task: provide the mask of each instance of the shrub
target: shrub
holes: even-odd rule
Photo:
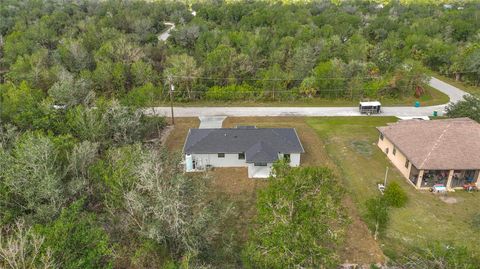
[[[408,197],[406,193],[397,182],[390,182],[386,187],[384,194],[384,198],[388,206],[390,206],[398,208],[405,206],[408,200]]]
[[[338,260],[335,250],[343,237],[345,226],[348,220],[341,205],[342,195],[342,190],[332,173],[328,168],[309,167],[305,168],[289,168],[279,164],[274,167],[274,173],[276,177],[271,179],[269,185],[259,193],[257,200],[257,215],[256,226],[252,231],[244,255],[244,261],[252,268],[334,268]]]
[[[39,105],[44,97],[44,93],[39,90],[30,88],[26,82],[22,82],[18,87],[12,84],[5,84],[0,87],[0,114],[1,120],[15,124],[22,129],[26,129],[32,126],[37,119],[42,116]]]
[[[112,261],[113,253],[109,242],[109,238],[105,231],[98,225],[94,214],[83,211],[84,200],[80,200],[75,202],[69,207],[63,210],[59,218],[50,224],[45,226],[38,226],[37,229],[40,234],[45,237],[44,247],[51,249],[54,258],[61,268],[112,268]]]
[[[368,199],[365,204],[367,212],[365,216],[369,225],[371,229],[374,233],[374,239],[376,240],[379,234],[383,232],[386,228],[388,221],[389,221],[388,206],[384,197],[377,197]]]
[[[416,268],[427,269],[461,268],[464,269],[479,269],[480,259],[475,254],[475,253],[463,246],[451,244],[452,243],[435,241],[430,243],[426,246],[418,246],[411,248],[404,257],[397,259],[396,264],[399,268],[412,269],[418,269]]]
[[[473,215],[471,222],[471,225],[474,229],[479,230],[480,230],[480,213],[475,213],[477,214]]]
[[[152,105],[156,101],[161,99],[162,90],[158,87],[154,86],[152,83],[148,83],[142,86],[132,89],[121,101],[122,106],[123,105],[137,107],[143,107]]]
[[[223,86],[216,86],[209,88],[206,94],[206,98],[209,100],[227,101],[230,100],[247,100],[255,96],[254,88],[245,84],[240,85],[230,85],[222,87]]]

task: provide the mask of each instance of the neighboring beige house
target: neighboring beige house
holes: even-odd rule
[[[382,127],[377,127],[380,133],[378,145],[391,161],[409,181],[413,185],[418,189],[428,189],[437,184],[443,184],[448,190],[459,189],[468,184],[475,184],[479,187],[480,179],[480,124],[468,118],[460,118],[456,119],[450,119],[426,121],[422,120],[405,120]]]

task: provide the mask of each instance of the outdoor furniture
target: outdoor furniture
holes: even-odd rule
[[[478,190],[477,186],[473,183],[468,183],[470,184],[464,184],[463,187],[464,190],[469,192],[474,191],[478,191]]]
[[[446,187],[442,184],[435,184],[431,189],[432,192],[435,193],[446,193],[447,191]]]

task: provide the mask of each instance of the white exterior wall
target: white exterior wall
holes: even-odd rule
[[[206,165],[210,165],[214,167],[247,167],[247,162],[246,164],[245,159],[241,160],[242,159],[238,159],[238,154],[225,154],[225,158],[218,158],[218,154],[192,154],[193,159],[196,163],[196,168],[199,169],[204,169]]]
[[[256,166],[252,163],[249,163],[248,166],[248,177],[251,178],[268,178],[272,169],[272,165],[274,165],[270,163],[266,165],[268,166]]]
[[[300,159],[301,154],[299,153],[293,153],[291,154],[290,155],[290,166],[295,167],[299,166],[300,164]]]
[[[195,169],[196,171],[205,169],[207,165],[214,167],[248,167],[248,178],[267,178],[270,174],[272,167],[273,163],[268,163],[267,166],[256,166],[252,163],[246,163],[245,159],[238,159],[238,154],[229,154],[225,153],[225,158],[218,158],[218,154],[191,154],[192,159],[195,163]],[[290,153],[290,166],[295,167],[300,165],[301,153]],[[283,154],[279,154],[279,158],[283,158]]]
[[[385,136],[383,140],[379,138],[378,142],[378,146],[385,154],[386,148],[390,149],[387,151],[389,151],[387,155],[390,160],[396,167],[404,176],[405,178],[409,179],[409,178],[412,165],[410,162],[408,168],[405,167],[405,162],[406,164],[407,159],[404,154],[397,149],[396,148],[396,153],[394,156],[393,153],[394,146]]]
[[[295,167],[299,166],[300,164],[300,153],[291,153],[290,156],[290,166]],[[280,159],[282,159],[284,155],[285,154],[280,153],[278,157]]]

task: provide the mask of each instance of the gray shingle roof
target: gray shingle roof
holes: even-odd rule
[[[460,118],[456,119],[450,119],[426,121],[418,120],[406,120],[395,123],[385,127],[376,128],[401,151],[409,160],[413,165],[419,169],[434,170],[445,170],[456,169],[460,170],[469,169],[475,170],[480,168],[480,124],[468,118]]]
[[[190,129],[183,150],[184,154],[204,154],[227,153],[245,153],[246,162],[266,162],[271,163],[278,159],[278,153],[303,153],[304,150],[294,128],[218,128],[216,129]]]

